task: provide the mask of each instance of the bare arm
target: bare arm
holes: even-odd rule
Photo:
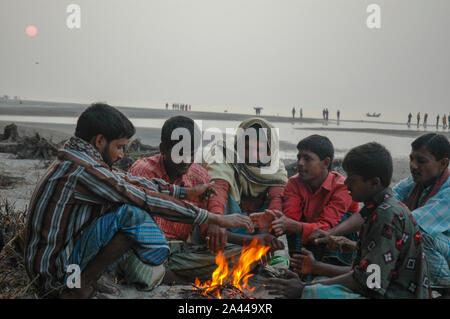
[[[338,266],[325,263],[316,260],[312,252],[304,248],[301,250],[301,254],[294,254],[290,259],[290,263],[292,268],[296,273],[301,274],[311,274],[324,276],[331,277],[335,277],[347,273],[352,270],[350,266]]]
[[[340,236],[342,236],[350,234],[359,230],[361,226],[364,222],[364,220],[360,214],[355,212],[352,216],[345,220],[344,221],[328,231],[329,235]]]
[[[362,294],[361,289],[361,288],[358,282],[354,280],[353,275],[353,271],[350,271],[342,275],[332,278],[324,280],[314,281],[310,284],[319,284],[319,283],[323,285],[341,285],[351,290],[356,293]]]

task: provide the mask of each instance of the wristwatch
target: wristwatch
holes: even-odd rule
[[[183,186],[180,187],[179,199],[186,199],[187,195],[186,188]]]

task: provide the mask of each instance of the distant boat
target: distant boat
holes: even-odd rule
[[[381,115],[381,113],[375,113],[375,112],[371,114],[370,113],[366,113],[366,116],[369,117],[380,117]]]

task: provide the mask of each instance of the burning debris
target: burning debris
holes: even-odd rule
[[[259,244],[255,238],[250,244],[243,247],[239,261],[230,270],[225,257],[220,251],[216,257],[216,263],[218,266],[212,275],[212,279],[202,284],[197,277],[193,286],[193,288],[198,295],[208,298],[216,298],[221,299],[225,298],[240,299],[250,299],[256,297],[251,294],[255,291],[256,287],[250,287],[248,280],[255,275],[251,273],[252,267],[257,262],[267,253],[270,247]]]

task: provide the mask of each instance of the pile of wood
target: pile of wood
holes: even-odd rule
[[[129,143],[126,150],[124,158],[116,163],[115,163],[114,167],[124,171],[128,171],[128,170],[134,162],[144,157],[150,157],[155,155],[159,153],[159,147],[155,147],[143,144],[141,142],[139,138],[136,138]]]
[[[22,183],[26,180],[25,179],[21,177],[17,177],[1,174],[0,175],[0,189],[3,188],[9,187],[16,184],[21,183]]]
[[[209,291],[205,288],[199,287],[192,283],[193,288],[188,299],[217,299],[218,293],[219,293],[222,299],[255,299],[251,296],[242,291],[230,284],[220,285],[222,286],[216,286],[213,290]]]
[[[37,159],[50,160],[56,156],[58,148],[56,144],[42,137],[37,133],[33,136],[28,136],[20,137],[17,130],[17,126],[14,124],[9,124],[4,129],[4,133],[0,135],[0,152],[16,154],[18,159]]]

